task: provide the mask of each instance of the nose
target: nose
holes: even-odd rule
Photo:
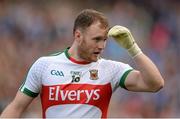
[[[100,41],[98,44],[98,48],[102,50],[104,49],[106,45],[106,41],[104,40]]]

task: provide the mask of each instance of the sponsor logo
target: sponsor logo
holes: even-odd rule
[[[52,101],[78,101],[83,100],[86,102],[84,103],[89,103],[90,100],[98,100],[100,97],[100,89],[93,89],[85,90],[87,89],[83,90],[61,90],[61,87],[59,86],[55,87],[49,87],[49,100]]]
[[[99,78],[98,75],[98,70],[97,69],[93,69],[89,71],[90,73],[90,79],[93,80],[97,80]]]
[[[59,76],[63,76],[64,78],[64,73],[62,71],[56,70],[51,70],[51,75]]]
[[[74,71],[69,72],[71,73],[72,78],[72,82],[79,82],[82,75],[82,72]]]

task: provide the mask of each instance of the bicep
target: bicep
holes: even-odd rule
[[[13,103],[18,107],[24,109],[31,103],[34,98],[29,96],[25,94],[20,91],[18,91],[15,97],[15,98],[12,103]]]
[[[126,88],[130,91],[148,91],[148,87],[144,81],[142,76],[140,72],[136,70],[134,70],[130,72],[126,78],[125,83]]]
[[[33,98],[26,95],[20,91],[18,91],[14,99],[5,109],[2,113],[1,117],[10,117],[8,118],[13,117],[13,118],[17,117],[16,118],[21,116],[23,111],[27,108],[28,105],[32,102]]]
[[[11,108],[15,110],[21,115],[21,114],[28,106],[32,101],[34,98],[33,98],[29,96],[28,96],[20,91],[18,91],[14,99],[10,105]]]

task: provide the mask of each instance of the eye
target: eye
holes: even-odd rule
[[[96,37],[92,39],[95,40],[97,42],[101,41],[103,39],[100,37]]]

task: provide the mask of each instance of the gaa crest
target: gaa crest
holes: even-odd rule
[[[90,74],[90,79],[93,80],[97,80],[99,78],[98,75],[98,70],[96,69],[91,69],[93,70],[89,70]]]

